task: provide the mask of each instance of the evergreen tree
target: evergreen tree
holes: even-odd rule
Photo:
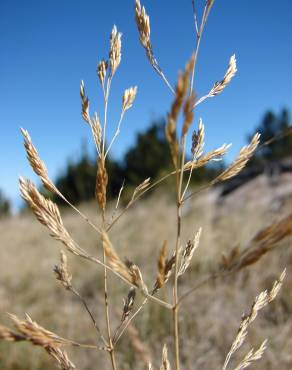
[[[172,169],[172,164],[169,151],[169,146],[165,138],[165,133],[164,129],[165,125],[164,121],[155,122],[144,132],[138,134],[134,146],[126,152],[124,160],[124,170],[126,182],[130,184],[137,185],[147,178],[155,179],[163,171],[167,171]]]
[[[258,163],[269,162],[274,160],[278,160],[287,156],[292,156],[292,135],[284,135],[290,130],[291,132],[290,120],[289,113],[287,109],[283,109],[279,115],[274,114],[273,112],[269,111],[265,114],[261,123],[256,129],[256,131],[261,133],[261,142],[263,143],[267,142],[267,145],[263,145],[258,151],[255,156],[253,163]],[[270,143],[268,142],[275,137],[280,137],[278,139]],[[285,136],[280,139],[281,135]]]

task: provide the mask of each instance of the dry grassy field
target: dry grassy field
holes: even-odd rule
[[[248,311],[256,295],[272,285],[283,269],[287,267],[287,276],[283,287],[276,300],[265,309],[251,326],[247,340],[242,349],[235,357],[235,365],[251,347],[258,347],[264,339],[268,338],[268,347],[264,356],[252,368],[288,370],[292,368],[292,318],[292,251],[291,238],[286,238],[255,264],[233,275],[208,282],[186,299],[181,309],[180,323],[182,332],[181,347],[182,368],[206,370],[220,368],[235,336],[243,313]],[[23,318],[25,312],[41,325],[63,337],[91,344],[95,339],[95,333],[82,305],[70,292],[66,292],[55,279],[53,268],[59,259],[59,243],[48,237],[47,230],[36,222],[30,213],[0,222],[1,247],[0,290],[1,323],[9,323],[5,312],[12,312]],[[271,184],[266,177],[260,176],[219,201],[217,188],[203,193],[184,205],[183,244],[202,226],[201,242],[179,287],[182,292],[195,285],[215,270],[221,260],[222,253],[228,253],[236,244],[242,248],[261,229],[291,213],[292,197],[291,175],[282,175],[278,184]],[[162,241],[167,239],[171,247],[175,236],[175,208],[172,195],[161,189],[137,205],[123,217],[110,234],[111,238],[121,257],[130,258],[140,267],[148,285],[156,278],[157,260]],[[117,345],[117,357],[120,369],[145,369],[149,358],[156,368],[160,363],[162,345],[166,342],[169,347],[169,359],[173,360],[172,345],[172,328],[169,323],[170,312],[149,301]],[[97,266],[68,255],[70,269],[73,276],[73,284],[87,301],[101,328],[105,326],[104,311],[102,305],[103,270]],[[42,370],[54,368],[54,363],[40,348],[24,343],[14,344],[0,342],[0,369],[15,370]],[[67,209],[62,209],[64,223],[69,231],[80,244],[94,255],[101,256],[102,249],[93,230],[76,215]],[[87,370],[109,368],[108,359],[103,351],[98,352],[73,347],[67,351],[78,369]],[[129,288],[111,275],[109,282],[110,301],[114,327],[119,325],[124,300]],[[93,203],[80,206],[94,221],[99,215],[97,204]],[[170,291],[162,289],[158,296],[165,297]],[[136,308],[142,298],[138,296],[135,303]]]

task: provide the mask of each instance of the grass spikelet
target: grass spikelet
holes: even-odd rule
[[[192,137],[192,145],[191,152],[193,156],[193,159],[196,160],[202,155],[204,146],[205,130],[203,122],[201,118],[200,117],[199,123],[199,127],[197,132],[194,130]]]
[[[240,363],[234,370],[242,370],[246,368],[252,364],[254,362],[262,358],[263,355],[267,347],[266,344],[267,344],[267,340],[264,340],[260,347],[254,352],[254,349],[251,349],[248,353],[243,359]]]
[[[199,158],[197,159],[195,158],[194,160],[186,162],[184,166],[184,171],[188,171],[192,169],[193,168],[194,169],[202,167],[211,161],[217,161],[221,160],[224,155],[226,154],[228,149],[230,148],[231,144],[223,144],[222,146],[203,155]]]
[[[184,121],[182,129],[182,136],[186,135],[189,129],[189,128],[193,121],[194,115],[193,108],[195,100],[195,94],[193,93],[191,93],[189,97],[186,99],[184,107]]]
[[[142,8],[139,0],[136,0],[135,6],[135,10],[136,22],[139,34],[141,44],[145,49],[148,55],[152,53],[152,48],[150,38],[150,21],[145,9],[144,6]]]
[[[0,340],[8,341],[9,342],[13,342],[24,341],[25,339],[25,337],[24,336],[17,333],[16,333],[7,327],[2,325],[0,325]]]
[[[189,85],[189,78],[194,62],[194,55],[191,59],[187,64],[185,68],[184,72],[179,74],[178,80],[175,92],[175,97],[171,107],[170,114],[169,112],[165,131],[166,137],[169,143],[172,159],[176,169],[178,163],[179,147],[176,131],[177,125],[177,121],[179,113],[182,109],[183,103],[187,93]],[[183,134],[186,133],[193,118],[193,114],[189,110],[189,105],[188,103],[185,109],[189,111],[185,116],[186,120],[183,126]]]
[[[211,97],[215,96],[222,92],[225,88],[230,82],[232,78],[233,78],[237,71],[236,60],[235,55],[232,55],[229,61],[228,69],[227,70],[225,74],[223,79],[220,81],[215,83],[208,95]]]
[[[91,121],[91,127],[94,140],[97,150],[97,151],[100,156],[101,151],[102,135],[102,130],[99,118],[96,112],[95,112],[93,117]]]
[[[21,178],[19,179],[21,196],[27,203],[30,207],[41,224],[47,227],[50,231],[50,235],[64,244],[70,252],[76,255],[80,255],[80,252],[64,226],[57,205],[51,201],[43,197],[38,191],[33,183],[25,179]]]
[[[134,306],[135,299],[136,295],[136,289],[134,288],[130,288],[129,292],[126,299],[124,301],[122,318],[121,319],[121,323],[124,323],[128,318]]]
[[[31,166],[34,171],[40,178],[43,184],[46,189],[52,192],[56,192],[56,188],[52,182],[49,178],[47,169],[45,164],[40,158],[37,150],[33,144],[30,136],[28,132],[22,128],[21,127],[21,132],[24,138],[24,145],[27,155],[28,160]]]
[[[61,370],[77,370],[77,369],[73,363],[69,360],[67,353],[59,348],[58,348],[50,346],[46,348],[47,353],[56,360]]]
[[[59,280],[66,290],[69,290],[72,286],[71,281],[72,283],[72,275],[68,272],[67,258],[66,254],[61,250],[60,254],[60,258],[61,262],[59,266],[56,265],[54,268],[54,271],[56,275],[56,279]]]
[[[274,283],[273,287],[270,292],[266,291],[261,292],[256,298],[254,302],[248,315],[243,316],[237,335],[233,343],[229,352],[226,357],[223,367],[223,370],[226,370],[227,367],[233,354],[241,347],[245,340],[248,333],[248,329],[250,325],[256,318],[260,310],[262,309],[275,299],[282,286],[286,273],[284,269],[279,279]]]
[[[96,187],[95,194],[100,209],[104,211],[106,206],[106,194],[108,181],[108,177],[106,169],[104,160],[102,158],[98,160],[97,165]]]
[[[150,177],[146,179],[143,182],[137,186],[134,191],[131,199],[132,201],[142,192],[150,186]]]
[[[147,14],[144,5],[142,8],[141,5],[140,0],[136,0],[135,5],[135,18],[141,44],[145,50],[147,58],[154,69],[166,84],[173,94],[175,92],[165,76],[154,55],[150,38],[150,20]]]
[[[131,274],[133,284],[141,289],[143,293],[148,294],[148,290],[146,285],[144,282],[141,271],[137,265],[131,262],[129,262],[128,265],[129,270]]]
[[[27,314],[26,319],[22,321],[15,315],[9,314],[10,319],[13,321],[15,327],[19,332],[22,335],[26,338],[26,340],[31,342],[36,345],[46,348],[48,346],[58,346],[70,343],[52,332],[45,329],[32,320]]]
[[[157,287],[160,288],[164,285],[165,281],[165,277],[166,269],[165,270],[166,265],[166,261],[167,245],[167,241],[164,241],[164,242],[161,248],[158,260],[158,270],[157,283]]]
[[[292,234],[292,214],[288,215],[276,223],[270,225],[259,231],[241,252],[238,247],[232,249],[228,256],[224,256],[223,263],[224,269],[233,270],[239,270],[255,263],[267,253],[275,248],[278,244],[281,241]]]
[[[82,116],[85,122],[88,123],[90,122],[89,105],[89,100],[85,93],[84,81],[82,80],[80,84],[80,96],[81,100]]]
[[[97,69],[97,73],[98,77],[104,91],[104,86],[105,82],[106,74],[108,66],[108,62],[104,60],[101,60],[98,64]]]
[[[128,281],[131,283],[133,282],[133,278],[124,262],[121,260],[111,243],[109,239],[108,235],[104,230],[101,235],[102,245],[105,252],[108,260],[110,264],[114,271],[115,271],[122,276]]]
[[[122,100],[122,111],[124,112],[131,108],[135,99],[137,92],[137,86],[136,86],[125,90]]]
[[[222,80],[215,83],[212,88],[207,95],[204,96],[199,99],[194,105],[194,107],[198,105],[208,98],[214,97],[215,96],[219,94],[226,88],[233,78],[237,71],[236,60],[235,55],[232,55],[229,61],[228,69],[227,70]]]
[[[61,370],[76,370],[75,366],[69,359],[67,353],[59,348],[62,345],[72,344],[72,342],[68,341],[49,331],[45,329],[32,320],[27,314],[24,321],[20,320],[17,316],[10,314],[9,315],[19,333],[17,333],[4,326],[0,325],[0,340],[3,340],[11,342],[26,341],[31,342],[33,345],[40,346],[46,350],[46,352],[56,360]]]
[[[179,269],[178,276],[180,276],[184,274],[190,264],[192,258],[195,250],[198,248],[201,234],[202,229],[200,228],[196,234],[194,239],[191,241],[190,239],[188,242],[182,253],[181,260],[180,268]]]
[[[256,133],[252,139],[249,145],[243,147],[240,151],[238,156],[232,164],[221,174],[215,179],[213,183],[222,182],[220,181],[225,181],[237,175],[246,165],[254,153],[257,148],[259,144],[260,134]]]
[[[117,27],[115,26],[114,26],[111,33],[110,40],[109,62],[110,68],[110,77],[112,78],[116,71],[121,61],[121,39],[122,35],[121,33],[117,31]]]
[[[164,267],[164,272],[160,273],[162,274],[160,275],[164,277],[164,279],[161,286],[163,286],[169,279],[172,274],[176,258],[175,251],[172,256],[168,259],[165,260]],[[159,279],[156,279],[152,292],[152,296],[153,295],[160,289],[159,283],[160,284],[162,283],[157,280]]]
[[[165,344],[163,348],[162,355],[162,363],[160,367],[160,370],[171,370],[170,361],[169,363],[168,356],[168,352],[166,344]]]
[[[178,117],[178,115],[181,109],[188,90],[189,84],[189,77],[194,64],[194,58],[193,54],[190,60],[187,64],[186,63],[185,70],[181,73],[179,75],[178,80],[175,91],[175,98],[172,104],[170,113],[169,115],[171,119],[175,122],[177,121]]]

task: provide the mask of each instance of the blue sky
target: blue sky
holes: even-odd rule
[[[82,121],[80,113],[79,84],[83,78],[93,108],[101,114],[103,107],[102,99],[95,72],[97,61],[108,55],[108,38],[114,23],[123,34],[122,62],[113,83],[109,111],[109,133],[113,132],[119,114],[122,94],[126,87],[138,85],[138,95],[133,108],[127,113],[119,139],[113,148],[113,156],[118,160],[133,141],[137,132],[145,129],[153,119],[165,116],[172,98],[170,93],[150,67],[139,44],[133,13],[134,0],[42,0],[1,0],[0,5],[0,73],[1,77],[0,106],[1,143],[0,148],[0,186],[13,201],[17,202],[18,194],[17,178],[19,174],[35,178],[27,165],[19,131],[20,126],[28,129],[53,178],[62,170],[69,158],[78,158],[82,141],[88,140],[90,149],[92,144],[88,129]],[[233,147],[228,157],[229,161],[245,142],[246,136],[259,122],[264,112],[269,108],[277,112],[284,106],[291,110],[292,86],[291,62],[292,58],[292,0],[255,0],[217,0],[211,13],[202,42],[197,69],[197,77],[195,89],[199,96],[207,92],[214,82],[224,76],[230,56],[235,52],[238,62],[238,74],[222,95],[209,100],[198,109],[195,123],[201,116],[205,124],[207,148],[214,148],[225,142],[233,142]],[[154,51],[159,62],[172,84],[175,84],[178,70],[183,68],[194,47],[194,32],[191,7],[191,0],[143,0],[151,21],[151,34]],[[198,9],[205,0],[197,0]]]

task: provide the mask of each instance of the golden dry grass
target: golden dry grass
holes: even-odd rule
[[[286,239],[272,252],[263,257],[256,265],[233,276],[209,282],[186,299],[181,309],[180,325],[183,333],[181,353],[184,369],[210,369],[222,364],[236,333],[242,313],[247,311],[257,294],[271,285],[283,269],[287,266],[287,276],[282,293],[276,303],[270,305],[251,327],[244,351],[234,357],[239,361],[252,345],[255,349],[268,337],[268,349],[258,365],[259,369],[290,369],[292,360],[290,350],[292,344],[291,327],[291,290],[292,254],[291,239]],[[59,259],[59,244],[47,236],[46,230],[28,215],[1,222],[0,227],[1,242],[0,301],[1,322],[7,323],[5,312],[10,311],[22,318],[25,311],[41,325],[63,337],[85,343],[95,341],[95,334],[80,302],[55,283],[53,268]],[[244,246],[259,230],[291,212],[291,196],[282,197],[281,209],[275,212],[271,205],[278,200],[274,196],[288,180],[285,175],[278,187],[269,187],[263,178],[254,180],[258,193],[265,192],[266,202],[259,198],[256,203],[252,182],[232,195],[222,204],[216,204],[216,190],[201,194],[199,198],[188,203],[183,211],[185,219],[183,234],[190,237],[202,226],[201,242],[189,267],[179,284],[182,292],[196,284],[219,264],[223,252],[227,254],[236,245]],[[174,237],[175,208],[170,195],[155,193],[152,197],[136,205],[132,212],[125,215],[110,236],[121,257],[130,256],[141,268],[148,285],[157,277],[156,264],[161,246],[159,241],[166,240],[171,243]],[[117,357],[122,369],[139,368],[146,368],[145,362],[150,356],[154,366],[159,363],[161,356],[161,341],[166,341],[170,348],[172,342],[168,311],[150,302],[137,317],[127,335],[122,337],[117,347]],[[69,256],[69,266],[73,276],[73,283],[86,299],[100,326],[104,329],[102,298],[98,293],[103,283],[103,269]],[[0,369],[43,370],[52,368],[52,363],[46,354],[28,344],[9,345],[3,342],[0,346]],[[96,232],[69,211],[64,209],[63,220],[68,230],[78,242],[94,254],[97,246]],[[89,350],[75,348],[69,351],[70,357],[79,369],[88,369],[107,367],[108,361],[104,352],[95,353]],[[129,291],[126,285],[116,284],[116,277],[110,277],[111,294],[110,299],[114,320],[114,326],[118,324],[123,311],[123,300]],[[89,204],[81,207],[93,220],[96,216],[96,204]],[[173,354],[169,350],[168,357],[173,361]],[[238,208],[233,205],[237,196]]]

